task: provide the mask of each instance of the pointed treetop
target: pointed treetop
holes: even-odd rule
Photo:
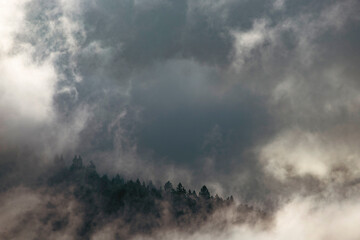
[[[176,189],[176,192],[180,194],[185,194],[186,192],[186,191],[182,184],[180,183],[179,183]]]
[[[199,196],[203,197],[205,199],[210,199],[210,193],[206,186],[204,185],[201,189],[199,193]]]
[[[164,190],[168,192],[172,190],[173,188],[172,183],[169,181],[167,181],[164,186]]]

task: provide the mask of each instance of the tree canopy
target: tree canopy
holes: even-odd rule
[[[48,183],[51,186],[61,191],[65,190],[83,204],[83,226],[77,231],[80,237],[89,237],[96,227],[102,224],[106,224],[105,219],[121,219],[128,226],[130,230],[139,233],[147,233],[151,232],[157,228],[164,226],[171,228],[183,228],[190,229],[201,226],[215,211],[232,206],[234,202],[232,197],[225,199],[218,196],[213,197],[205,185],[200,189],[199,195],[193,190],[187,189],[179,182],[175,190],[172,183],[168,181],[164,184],[163,188],[154,186],[150,180],[148,183],[142,182],[138,179],[134,181],[125,179],[119,175],[112,177],[105,175],[100,176],[97,172],[95,165],[91,162],[84,166],[81,156],[75,156],[70,167],[65,166],[57,171],[54,175],[49,178]]]

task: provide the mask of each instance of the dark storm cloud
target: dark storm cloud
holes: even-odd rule
[[[204,144],[206,140],[206,136],[216,127],[220,129],[224,143],[223,156],[219,167],[226,167],[226,160],[235,147],[238,154],[244,148],[249,146],[256,134],[256,130],[262,131],[266,130],[268,116],[262,102],[241,88],[225,96],[219,96],[216,87],[210,85],[216,85],[219,77],[217,72],[209,67],[200,65],[194,61],[175,60],[162,64],[158,64],[151,69],[133,78],[132,93],[132,104],[139,105],[144,108],[142,115],[145,120],[138,131],[139,147],[144,147],[153,150],[157,158],[165,158],[169,161],[174,160],[181,164],[194,164],[198,157],[205,154]],[[211,148],[211,142],[207,147]]]
[[[351,121],[356,104],[357,70],[353,63],[357,60],[356,43],[358,36],[358,26],[354,12],[358,5],[355,1],[336,2],[312,1],[160,1],[39,1],[27,2],[25,15],[27,30],[17,34],[16,43],[26,43],[32,46],[30,53],[39,63],[51,62],[54,68],[55,84],[51,85],[53,100],[47,103],[54,116],[48,124],[47,130],[55,126],[56,131],[42,130],[43,139],[59,153],[70,154],[78,152],[95,161],[103,162],[105,171],[117,162],[115,169],[128,164],[130,173],[144,161],[153,166],[160,163],[182,168],[191,175],[200,174],[190,168],[202,169],[202,165],[210,165],[219,170],[212,173],[234,174],[241,169],[253,169],[258,168],[253,151],[296,124],[306,130],[325,128],[343,120],[344,110]],[[216,141],[207,140],[215,131],[218,136]],[[64,134],[61,130],[65,125],[69,130]],[[339,85],[340,77],[347,85]],[[328,76],[336,76],[330,82]],[[61,141],[55,138],[61,133]]]
[[[40,216],[40,222],[26,224],[20,233],[35,236],[34,228],[54,238],[51,226],[41,222],[44,213],[51,215],[53,210],[47,207],[47,200],[54,202],[61,218],[67,218],[71,223],[64,236],[72,237],[80,220],[72,213],[73,199],[54,194],[50,189],[43,192],[20,187],[9,190],[12,186],[22,184],[34,186],[39,177],[52,173],[51,162],[56,154],[64,154],[66,162],[75,154],[81,154],[86,161],[94,161],[100,172],[112,175],[119,173],[130,178],[151,179],[160,184],[167,180],[180,181],[192,188],[198,188],[200,183],[206,183],[210,190],[221,195],[235,195],[239,199],[265,208],[274,214],[271,231],[255,230],[252,225],[229,225],[225,232],[225,239],[289,239],[298,233],[299,239],[323,239],[332,236],[344,239],[359,239],[360,234],[356,224],[359,219],[359,174],[360,98],[359,91],[360,33],[359,2],[355,0],[331,1],[294,0],[188,1],[164,0],[100,0],[88,1],[52,0],[18,0],[0,3],[0,140],[0,202],[9,207],[0,221],[17,230],[20,223],[32,218],[25,204]],[[158,239],[213,239],[206,228],[191,236],[175,231],[159,231],[159,236],[148,236]],[[108,224],[94,234],[94,239],[114,235],[114,224]],[[228,220],[235,216],[225,212],[223,218]]]
[[[329,147],[321,136],[334,136],[329,129],[358,120],[358,69],[355,64],[358,60],[359,25],[355,10],[360,7],[356,1],[170,1],[46,1],[36,0],[24,4],[24,25],[13,35],[5,35],[17,45],[5,52],[4,65],[14,59],[25,66],[22,70],[23,75],[34,76],[29,69],[36,69],[41,83],[35,88],[12,88],[17,98],[5,97],[0,106],[2,112],[15,114],[3,114],[0,120],[6,119],[1,135],[2,141],[8,143],[32,142],[31,148],[45,150],[41,158],[48,158],[56,153],[68,155],[79,153],[98,163],[101,170],[107,172],[123,171],[134,176],[144,171],[144,178],[155,176],[158,170],[172,172],[165,176],[176,178],[185,173],[189,183],[197,184],[196,178],[212,179],[211,174],[216,175],[221,182],[213,181],[214,187],[236,185],[240,174],[250,186],[257,186],[264,167],[270,171],[289,165],[294,167],[294,177],[317,173],[326,174],[322,164],[313,169],[273,158],[278,154],[284,154],[283,141],[294,142],[293,149],[298,155],[286,159],[305,159],[303,153],[312,143],[325,149]],[[36,114],[16,109],[26,109],[24,102],[36,99],[33,93],[39,93],[39,100],[31,103]],[[34,58],[35,66],[27,65],[13,56],[28,60]],[[0,87],[9,89],[12,77],[10,73],[6,83]],[[299,135],[300,141],[295,141],[293,135]],[[1,107],[9,103],[10,108]],[[344,148],[346,153],[354,151]]]
[[[222,90],[222,70],[231,64],[234,51],[233,47],[234,39],[227,24],[227,10],[232,7],[226,3],[218,6],[206,2],[166,1],[143,2],[129,1],[94,1],[89,4],[81,1],[77,4],[66,2],[53,2],[33,1],[27,5],[27,25],[34,29],[34,33],[45,37],[37,41],[32,31],[21,34],[19,38],[34,45],[36,57],[42,59],[56,52],[55,68],[59,76],[54,103],[59,122],[67,122],[79,111],[78,106],[84,106],[88,114],[86,119],[87,123],[82,130],[76,151],[95,160],[104,154],[114,161],[126,162],[125,158],[147,158],[154,166],[159,162],[189,167],[202,165],[200,159],[210,154],[208,149],[216,153],[217,160],[215,165],[221,169],[229,169],[227,160],[251,146],[261,131],[265,136],[268,131],[268,114],[262,99],[257,99],[257,94],[249,93],[241,86],[224,94]],[[222,150],[217,151],[210,141],[204,148],[207,137],[215,127],[222,130]],[[53,28],[59,24],[62,28]],[[133,169],[137,165],[135,160]]]
[[[151,2],[123,1],[94,1],[90,6],[84,10],[84,26],[87,33],[87,40],[85,44],[94,41],[99,41],[104,48],[110,47],[116,51],[114,58],[115,63],[125,61],[131,68],[150,64],[154,62],[174,58],[194,58],[203,62],[219,64],[223,64],[229,61],[228,57],[231,51],[232,45],[232,38],[226,27],[221,21],[220,16],[209,16],[207,10],[186,1],[155,1]]]

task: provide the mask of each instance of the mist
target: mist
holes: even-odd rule
[[[0,235],[6,239],[185,239],[359,239],[360,233],[355,224],[360,216],[358,200],[360,177],[360,126],[359,64],[360,60],[360,4],[355,0],[301,0],[224,0],[220,1],[130,0],[14,0],[0,3],[0,200],[1,204]],[[148,212],[129,211],[137,200],[146,207],[149,201],[154,203]],[[212,195],[206,201],[198,195],[204,184]],[[97,177],[90,181],[87,174],[94,165]],[[106,205],[116,206],[123,200],[123,205],[108,214]],[[166,192],[163,185],[170,180],[174,191]],[[232,203],[217,204],[216,199],[227,200],[232,195]],[[82,160],[81,167],[74,169],[79,155]],[[186,188],[185,195],[177,187],[179,182]],[[90,215],[94,220],[90,225],[86,222]]]

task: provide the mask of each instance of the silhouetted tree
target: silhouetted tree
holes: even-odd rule
[[[164,190],[167,192],[171,192],[173,189],[172,183],[169,181],[167,181],[164,186]]]
[[[199,197],[200,196],[205,199],[210,199],[210,193],[206,186],[204,185],[201,189],[199,193]]]
[[[183,195],[181,194],[186,194],[186,190],[185,189],[181,183],[179,183],[176,189],[176,193],[180,194]]]
[[[76,154],[73,160],[72,164],[70,168],[72,170],[78,170],[82,168],[83,166],[82,160],[81,156],[76,156]]]

